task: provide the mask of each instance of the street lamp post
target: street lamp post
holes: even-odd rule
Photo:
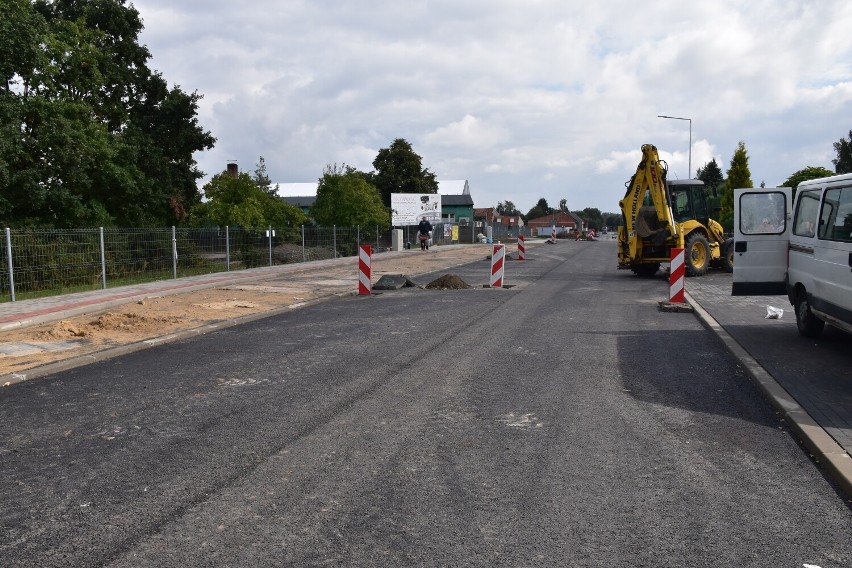
[[[689,137],[688,168],[688,179],[691,179],[691,128],[692,118],[687,118],[670,116],[662,115],[656,115],[660,118],[669,119],[684,120],[689,122]]]

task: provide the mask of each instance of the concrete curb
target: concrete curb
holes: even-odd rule
[[[852,500],[852,458],[769,373],[705,310],[686,292],[687,301],[694,307],[695,313],[705,326],[712,330],[722,341],[730,352],[741,362],[754,383],[758,386],[768,400],[783,417],[818,464],[822,466],[846,494]]]

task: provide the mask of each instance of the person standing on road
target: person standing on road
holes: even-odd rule
[[[429,238],[430,234],[433,229],[431,223],[427,219],[424,215],[418,226],[419,234],[419,238],[421,246],[421,250],[429,250]]]

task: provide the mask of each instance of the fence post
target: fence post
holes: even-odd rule
[[[102,276],[102,289],[107,289],[106,276],[105,255],[104,232],[103,227],[99,227],[100,245],[101,260]]]
[[[226,241],[226,271],[230,273],[230,243],[229,230],[229,226],[225,225]]]
[[[360,236],[360,226],[357,226],[356,229],[356,248],[361,245]]]
[[[173,263],[173,278],[176,279],[177,277],[177,262],[178,256],[177,252],[176,235],[176,231],[175,226],[172,226],[172,241]]]
[[[12,257],[12,252],[10,230],[9,228],[5,228],[7,260],[9,276],[10,295],[12,303],[16,301],[15,297],[14,276]]]
[[[380,226],[376,225],[376,251],[378,252],[380,247],[379,246],[379,227]]]
[[[305,226],[301,224],[302,240],[302,252],[303,262],[307,261],[306,260],[305,243]]]
[[[336,237],[336,225],[333,225],[333,246],[334,256],[335,260],[337,258]]]
[[[272,264],[272,243],[273,231],[271,226],[269,226],[267,231],[268,241],[268,247],[269,265],[271,268]]]

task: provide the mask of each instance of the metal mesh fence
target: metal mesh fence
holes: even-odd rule
[[[2,232],[2,259],[0,263],[0,302],[102,288],[156,280],[290,263],[355,256],[359,244],[370,244],[377,252],[391,249],[392,232],[374,227],[324,227],[302,226],[256,230],[222,228],[200,229],[148,228],[49,230],[6,230]],[[416,227],[406,228],[412,242],[416,237]]]

